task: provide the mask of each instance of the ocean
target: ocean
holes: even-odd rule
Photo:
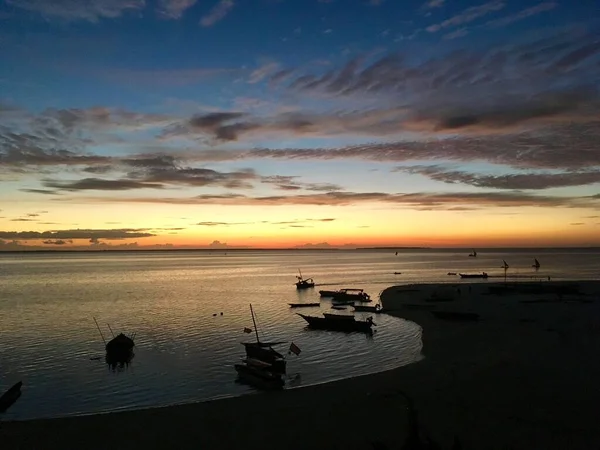
[[[379,371],[410,364],[422,358],[421,328],[412,322],[381,314],[374,318],[377,325],[373,336],[309,330],[287,303],[318,301],[318,289],[363,288],[376,301],[380,292],[391,285],[426,282],[461,282],[448,272],[488,272],[491,278],[503,278],[502,261],[507,260],[509,278],[536,279],[598,279],[600,272],[600,251],[593,249],[478,250],[478,258],[470,258],[464,250],[399,250],[383,250],[205,251],[14,253],[0,254],[0,393],[19,380],[23,380],[23,395],[1,419],[14,420],[75,415],[186,403],[255,392],[252,388],[237,382],[233,365],[241,360],[245,352],[241,342],[254,340],[254,334],[244,334],[244,327],[253,328],[249,305],[253,305],[261,340],[287,342],[278,349],[284,354],[292,341],[303,351],[298,355],[288,355],[288,389]],[[97,319],[105,339],[112,337],[111,332],[136,333],[135,356],[129,366],[112,368],[104,363],[104,345],[92,317]],[[300,268],[304,277],[313,277],[318,287],[298,292],[293,284]],[[329,310],[330,302],[323,300],[320,308],[303,308],[301,312],[316,315]],[[535,257],[541,262],[539,271],[531,267]],[[369,313],[356,313],[362,319]]]

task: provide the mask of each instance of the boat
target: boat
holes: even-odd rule
[[[5,412],[9,407],[13,405],[22,394],[21,389],[22,385],[22,381],[19,381],[7,390],[0,398],[0,412]]]
[[[541,266],[539,262],[535,257],[534,260],[534,264],[531,266],[534,267],[537,271]]]
[[[448,272],[447,275],[452,276],[454,276],[458,274],[455,272]]]
[[[289,303],[289,305],[291,308],[304,307],[319,307],[320,305],[320,303],[316,302],[314,303]]]
[[[347,316],[328,314],[326,316],[322,317],[309,316],[298,313],[296,313],[308,323],[308,327],[317,329],[321,329],[335,331],[354,332],[352,331],[365,332],[372,332],[372,326],[375,324],[370,316],[364,321],[355,320],[354,316]]]
[[[399,275],[403,273],[401,272],[395,272],[392,274],[397,275]]]
[[[468,312],[446,311],[430,311],[433,316],[439,319],[451,320],[458,321],[474,321],[479,319],[479,314],[475,313]]]
[[[331,297],[337,301],[349,301],[370,302],[371,300],[369,295],[362,289],[344,288],[346,289],[342,289],[334,291],[321,290],[319,293],[322,297]]]
[[[508,270],[510,266],[509,266],[505,260],[503,260],[503,265],[501,267],[502,269],[507,270]]]
[[[95,317],[94,319],[101,337],[105,344],[106,358],[107,363],[113,365],[119,363],[129,363],[133,357],[133,349],[135,346],[134,337],[135,339],[135,333],[129,336],[125,335],[124,333],[120,333],[117,335],[107,342],[106,341]],[[107,324],[107,325],[112,334],[112,328]]]
[[[347,307],[344,305],[340,305],[334,304],[330,307],[333,309],[338,310],[346,310]]]
[[[297,289],[300,290],[314,287],[315,285],[314,281],[312,278],[304,279],[301,273],[300,268],[299,270],[299,276],[295,276],[298,280],[295,284]]]
[[[477,257],[477,253],[473,248],[473,252],[467,256],[471,257]]]
[[[467,274],[459,273],[460,277],[463,278],[475,278],[486,279],[488,278],[488,274],[485,272],[480,273],[482,274]]]
[[[256,359],[262,361],[271,365],[272,371],[279,373],[286,373],[286,361],[283,355],[276,351],[273,346],[285,343],[283,342],[261,342],[259,337],[252,305],[250,305],[250,309],[256,336],[256,342],[242,342],[245,348],[247,358]]]
[[[379,313],[383,312],[383,307],[379,304],[377,304],[373,306],[361,305],[353,305],[354,310],[358,312],[366,312]]]

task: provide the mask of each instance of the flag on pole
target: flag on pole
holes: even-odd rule
[[[295,344],[293,342],[290,344],[289,353],[293,353],[297,355],[298,355],[301,353],[301,349]]]
[[[250,328],[245,327],[244,329],[244,333],[252,333],[253,330]]]

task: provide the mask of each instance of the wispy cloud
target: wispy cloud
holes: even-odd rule
[[[275,74],[279,72],[280,64],[276,62],[267,62],[259,67],[252,71],[249,77],[248,82],[250,84],[255,84],[260,82],[266,78]]]
[[[233,0],[219,0],[217,4],[209,11],[209,13],[202,17],[200,21],[200,24],[205,27],[209,27],[213,25],[221,20],[227,16],[233,8],[235,4],[234,4]]]
[[[39,14],[48,19],[55,19],[65,21],[83,21],[96,22],[104,18],[117,18],[127,12],[131,12],[140,11],[145,8],[146,4],[145,0],[5,0],[8,5],[34,12]]]
[[[490,21],[485,24],[492,27],[501,27],[506,26],[510,24],[544,12],[549,11],[555,8],[558,4],[554,1],[549,1],[547,2],[543,2],[539,4],[522,10],[517,13],[501,18]]]
[[[505,7],[505,3],[500,0],[492,0],[492,1],[479,5],[467,8],[456,15],[438,24],[434,24],[427,27],[426,30],[432,33],[440,30],[446,28],[458,26],[469,23],[489,14],[500,10]]]
[[[159,8],[159,12],[165,17],[169,19],[177,19],[181,18],[184,12],[188,9],[195,5],[197,0],[159,0],[158,3]]]
[[[36,231],[22,231],[18,232],[12,231],[0,231],[0,239],[36,240],[49,239],[61,239],[65,240],[74,239],[99,240],[97,239],[116,240],[131,238],[141,238],[155,236],[146,229],[68,229],[66,230],[57,230],[40,232]]]
[[[374,204],[378,203],[391,204],[417,210],[463,210],[493,207],[583,207],[600,208],[600,199],[595,196],[579,197],[534,195],[517,191],[508,192],[451,192],[425,193],[421,192],[411,193],[357,192],[330,192],[326,193],[255,197],[238,194],[210,195],[201,195],[189,198],[173,197],[116,197],[77,199],[86,202],[171,204],[192,205],[245,205],[268,206],[297,205],[330,206],[343,206],[361,204]]]

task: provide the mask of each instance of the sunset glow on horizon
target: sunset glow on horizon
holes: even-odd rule
[[[0,130],[0,250],[192,248],[463,247],[600,246],[600,24],[594,2],[485,0],[464,2],[412,0],[404,2],[364,0],[248,1],[213,0],[209,2],[167,0],[123,2],[111,0],[66,1],[0,0]]]

